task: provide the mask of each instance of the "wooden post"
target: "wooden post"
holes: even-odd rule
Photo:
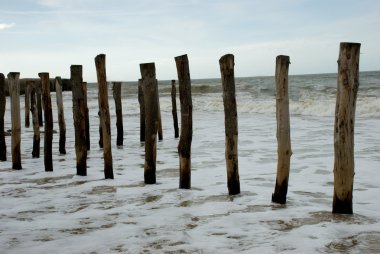
[[[30,85],[30,95],[31,109],[30,109],[32,116],[33,132],[34,130],[33,139],[33,146],[32,157],[35,158],[39,158],[40,156],[40,129],[39,122],[37,105],[36,100],[36,93],[37,87],[36,89],[37,84],[34,80]]]
[[[334,182],[333,213],[349,214],[353,214],[352,197],[353,193],[354,169],[354,132],[355,114],[357,94],[359,87],[359,69],[360,43],[351,43],[341,42],[338,63],[338,79],[335,117],[334,138]]]
[[[66,128],[64,114],[63,102],[62,93],[62,80],[59,76],[55,78],[56,101],[57,105],[58,117],[59,131],[60,135],[59,140],[59,150],[60,154],[66,154],[65,144],[66,142]]]
[[[20,104],[20,93],[19,78],[20,72],[11,72],[8,74],[9,92],[11,100],[11,111],[12,133],[11,139],[12,155],[12,169],[22,169],[21,160],[21,127]]]
[[[289,108],[288,85],[288,72],[290,61],[289,56],[280,55],[276,57],[276,71],[275,75],[276,83],[276,108],[277,130],[277,139],[278,147],[277,151],[278,157],[276,183],[274,192],[272,195],[272,202],[276,203],[285,204],[288,187],[288,183],[290,167],[290,160],[292,153],[291,147],[290,130]]]
[[[30,127],[30,93],[29,88],[31,81],[29,80],[27,80],[25,86],[25,127],[28,128]]]
[[[111,145],[111,137],[110,118],[108,98],[108,89],[106,77],[106,57],[103,53],[95,57],[95,62],[97,73],[98,86],[99,100],[99,107],[101,115],[102,128],[103,142],[104,166],[105,179],[114,179],[113,170],[112,154]]]
[[[140,64],[140,70],[142,78],[142,87],[144,95],[145,111],[145,155],[144,176],[144,180],[146,184],[156,184],[156,165],[157,143],[157,132],[158,124],[157,120],[158,116],[157,101],[157,96],[158,91],[156,78],[155,65],[154,63],[146,63],[144,64]]]
[[[85,123],[86,141],[86,145],[88,152],[90,149],[90,131],[89,114],[89,110],[87,100],[87,82],[82,82],[82,86],[84,98],[85,116]]]
[[[37,104],[38,116],[39,122],[39,126],[43,126],[43,120],[42,107],[41,90],[41,82],[37,82],[36,84],[36,88]]]
[[[144,142],[145,140],[145,108],[144,95],[142,87],[142,79],[139,79],[138,82],[138,99],[140,107],[140,142]]]
[[[157,86],[156,84],[157,88],[157,109],[158,117],[157,115],[158,127],[157,125],[158,131],[158,140],[161,141],[163,140],[163,133],[162,124],[161,115],[160,104],[158,88],[158,80],[156,80]]]
[[[178,138],[179,136],[178,117],[177,114],[176,95],[176,91],[175,80],[172,80],[172,88],[171,92],[172,106],[173,126],[174,124],[174,134],[175,138]]]
[[[175,57],[175,60],[177,69],[179,86],[180,101],[181,111],[181,125],[180,138],[178,148],[179,157],[180,161],[180,178],[179,187],[182,188],[187,189],[191,188],[191,153],[192,131],[192,108],[191,85],[191,81],[190,76],[189,65],[187,55],[184,55]]]
[[[100,148],[103,148],[103,138],[102,123],[100,110],[98,111],[99,123],[99,141],[98,143]],[[99,103],[100,106],[100,101],[98,101]]]
[[[44,118],[45,122],[44,127],[45,134],[44,135],[44,159],[45,171],[53,171],[52,152],[53,129],[53,121],[51,101],[50,90],[50,84],[49,73],[38,73],[41,80],[41,87],[42,101],[44,114]]]
[[[113,96],[115,103],[116,115],[117,119],[116,123],[117,131],[117,146],[122,146],[123,144],[123,123],[122,112],[121,93],[121,82],[113,82]]]
[[[232,54],[228,54],[221,57],[219,61],[222,81],[223,89],[223,97],[225,116],[225,152],[227,175],[227,183],[229,195],[235,195],[240,193],[240,186],[238,164],[238,126],[237,111],[235,89],[234,64],[234,57]]]
[[[83,81],[82,76],[82,65],[71,65],[71,78],[72,90],[73,110],[73,114],[75,133],[75,141],[76,161],[77,175],[83,176],[87,176],[87,148],[86,144],[85,121],[85,113],[84,96],[82,86]]]
[[[4,131],[4,118],[6,106],[5,84],[5,77],[3,73],[0,73],[0,161],[5,161],[7,160],[6,153],[6,145]]]

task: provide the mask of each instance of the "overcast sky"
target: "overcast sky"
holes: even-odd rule
[[[235,54],[235,76],[248,76],[274,75],[275,57],[280,54],[289,55],[291,60],[290,74],[324,73],[337,71],[337,60],[340,41],[362,42],[360,65],[361,71],[380,70],[380,1],[373,0],[218,0],[51,0],[0,0],[0,72],[20,71],[22,77],[38,77],[38,72],[49,72],[51,77],[59,76],[70,77],[70,64],[80,64],[84,66],[84,79],[89,82],[96,81],[94,58],[97,54],[106,53],[107,80],[137,80],[140,76],[139,63],[156,62],[157,79],[177,79],[174,57],[188,53],[191,78],[209,78],[220,77],[218,58],[227,53]]]

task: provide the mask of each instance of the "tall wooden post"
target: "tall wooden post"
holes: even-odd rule
[[[175,80],[172,80],[171,98],[172,100],[172,114],[173,118],[174,134],[175,138],[178,138],[179,136],[178,118],[177,113],[176,96],[176,89]]]
[[[237,111],[235,89],[234,64],[234,57],[232,54],[228,54],[221,57],[219,61],[222,81],[223,89],[223,97],[225,116],[225,153],[227,173],[227,183],[229,194],[230,195],[240,194],[240,185],[238,165],[238,126]]]
[[[115,103],[116,114],[117,120],[116,119],[117,135],[117,146],[122,146],[123,144],[123,123],[122,112],[121,93],[121,82],[113,82],[113,96]]]
[[[61,77],[57,76],[55,79],[56,100],[57,105],[58,117],[59,131],[60,135],[59,140],[59,150],[60,154],[66,154],[65,143],[66,145],[66,128],[64,114],[63,102],[62,93],[62,81]]]
[[[182,188],[187,189],[191,188],[191,154],[192,132],[192,104],[191,87],[191,83],[189,67],[188,59],[187,55],[184,55],[175,57],[175,60],[177,69],[179,86],[180,101],[181,111],[181,125],[180,138],[178,148],[179,157],[180,161],[180,178],[179,187]]]
[[[354,132],[355,114],[357,94],[359,87],[359,69],[360,43],[351,43],[341,42],[338,63],[338,80],[335,116],[334,139],[334,182],[333,213],[349,214],[353,214],[352,197],[353,193],[354,169]]]
[[[156,78],[155,63],[146,63],[144,64],[140,64],[140,69],[142,80],[142,87],[144,95],[145,111],[145,155],[144,176],[144,180],[146,184],[156,184],[156,162],[157,146],[158,110],[157,96],[158,91]]]
[[[5,86],[5,77],[3,73],[0,73],[0,161],[5,161],[7,160],[6,155],[6,145],[4,131],[4,118],[6,106]]]
[[[158,140],[161,141],[163,140],[163,136],[162,121],[161,115],[160,104],[158,88],[158,80],[156,80],[157,86],[156,84],[157,88],[157,99],[156,97],[157,103],[157,115],[158,113],[157,117],[158,127],[157,125],[158,131]]]
[[[37,82],[36,85],[36,90],[37,104],[38,116],[39,122],[39,126],[43,126],[43,121],[42,106],[41,89],[41,82]]]
[[[32,115],[33,133],[34,131],[33,138],[33,144],[32,157],[35,158],[39,158],[40,156],[40,129],[39,122],[37,104],[36,93],[37,87],[36,89],[37,84],[34,80],[30,85],[30,96],[31,108],[30,110]]]
[[[75,133],[75,141],[76,161],[77,175],[83,176],[87,176],[87,148],[86,144],[85,121],[85,112],[84,97],[82,85],[83,81],[82,74],[82,65],[71,65],[71,80],[72,90],[73,110],[73,114]]]
[[[140,142],[144,142],[145,140],[145,108],[144,95],[142,87],[142,79],[139,79],[138,82],[138,99],[140,107]]]
[[[87,100],[87,82],[82,82],[82,86],[84,98],[85,116],[85,125],[86,141],[86,145],[88,152],[90,149],[91,144],[90,141],[90,131],[89,114],[89,110]]]
[[[104,167],[105,179],[114,179],[113,170],[112,154],[111,145],[111,137],[110,118],[108,98],[108,93],[106,75],[106,57],[103,53],[95,57],[95,62],[97,73],[98,86],[99,98],[99,108],[101,116],[102,127],[103,141]]]
[[[278,147],[277,151],[278,157],[276,183],[274,192],[272,195],[272,202],[283,204],[285,204],[287,195],[290,166],[290,160],[292,153],[291,147],[290,130],[289,108],[288,85],[288,72],[290,61],[289,56],[280,55],[276,57],[276,71],[275,75],[276,83],[276,107],[277,129],[277,139]]]
[[[11,100],[11,111],[12,133],[11,139],[12,155],[12,169],[22,169],[21,160],[21,127],[20,104],[20,91],[19,78],[20,72],[11,72],[8,74],[9,92]]]
[[[44,135],[44,157],[45,171],[53,171],[52,152],[53,129],[53,121],[51,101],[50,90],[50,84],[49,73],[38,73],[41,80],[41,87],[42,101],[44,114],[44,118],[45,122],[44,127],[45,134]]]
[[[31,82],[30,80],[27,80],[25,86],[25,119],[25,127],[28,128],[30,127],[30,91],[29,87]]]

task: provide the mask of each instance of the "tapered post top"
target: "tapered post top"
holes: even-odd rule
[[[18,79],[20,75],[20,72],[11,72],[7,75],[8,79]]]
[[[144,63],[140,64],[140,68],[141,76],[144,77],[151,78],[155,78],[156,72],[155,68],[155,64],[154,62],[152,63]]]

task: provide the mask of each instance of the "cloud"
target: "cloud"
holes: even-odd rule
[[[0,32],[2,30],[9,29],[15,26],[15,23],[5,24],[7,23],[0,23]]]

